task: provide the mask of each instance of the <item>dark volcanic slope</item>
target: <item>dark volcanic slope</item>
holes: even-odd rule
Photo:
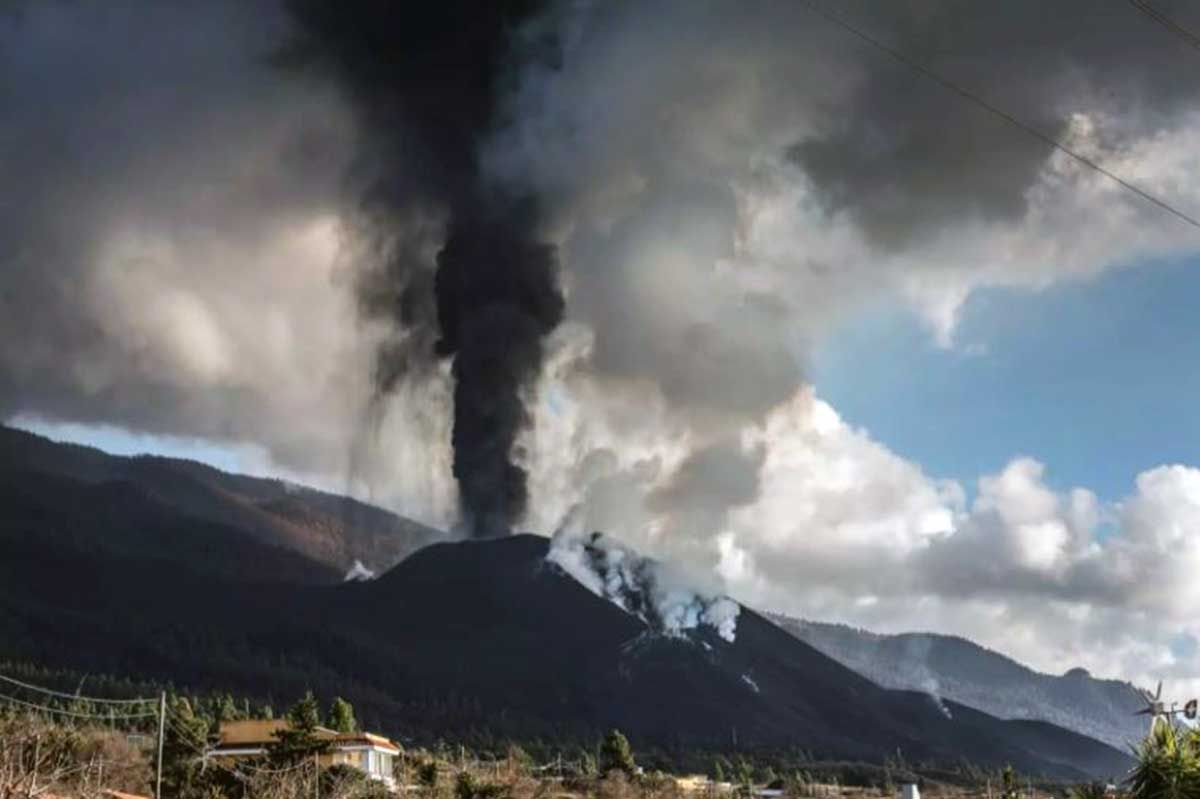
[[[1101,740],[1124,750],[1140,739],[1146,729],[1145,718],[1133,714],[1144,707],[1130,683],[1094,678],[1083,669],[1074,669],[1062,675],[1040,674],[1003,655],[958,637],[921,633],[882,635],[846,626],[806,621],[782,616],[770,616],[781,627],[846,666],[885,687],[931,692],[1003,718],[1044,720]]]
[[[381,573],[398,562],[406,555],[441,537],[437,531],[364,503],[275,480],[233,475],[196,462],[151,456],[121,457],[83,446],[59,443],[24,431],[0,426],[0,481],[12,489],[45,499],[58,517],[46,533],[67,533],[77,538],[91,537],[96,547],[114,547],[122,552],[145,545],[148,528],[144,523],[145,506],[154,505],[159,516],[175,515],[174,527],[192,525],[194,536],[203,537],[218,528],[223,532],[213,538],[212,550],[237,537],[258,545],[262,577],[300,577],[291,565],[301,559],[310,562],[309,577],[337,581],[358,561]],[[101,532],[71,525],[57,510],[68,507],[75,518],[86,518],[94,508],[108,521]],[[0,529],[14,525],[8,502],[0,502]],[[134,503],[135,516],[121,520],[122,502],[112,500],[119,495]],[[168,558],[176,550],[163,545],[153,553]],[[127,533],[137,540],[121,541]],[[271,553],[281,553],[278,565]],[[191,549],[190,556],[203,557]]]
[[[732,645],[710,633],[675,639],[649,633],[640,621],[594,595],[544,560],[547,540],[521,536],[485,542],[434,545],[416,553],[378,581],[327,588],[266,586],[221,581],[180,569],[165,573],[149,560],[88,558],[43,548],[35,541],[0,542],[0,656],[102,672],[174,679],[177,683],[226,687],[262,695],[291,698],[308,686],[325,695],[341,693],[360,706],[365,722],[396,733],[419,736],[534,737],[589,741],[606,728],[620,726],[641,746],[730,748],[735,734],[740,748],[803,748],[819,756],[881,760],[899,747],[910,762],[968,760],[1065,778],[1120,773],[1127,762],[1121,753],[1090,739],[1047,725],[1034,730],[950,704],[951,719],[925,695],[883,690],[752,612],[743,611]]]

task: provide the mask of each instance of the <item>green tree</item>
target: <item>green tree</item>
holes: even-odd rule
[[[599,756],[599,765],[601,774],[607,774],[612,771],[620,771],[630,777],[636,773],[636,765],[628,739],[620,731],[613,729],[604,739],[601,746]]]
[[[330,727],[340,733],[354,733],[358,731],[358,725],[352,705],[342,697],[336,697],[331,704],[329,715],[329,721]]]
[[[203,754],[208,748],[209,725],[206,720],[196,715],[190,702],[184,697],[172,696],[168,702],[169,723],[164,727],[163,754],[163,783],[164,795],[186,799],[200,795],[204,782],[202,775]]]
[[[1167,723],[1158,723],[1136,751],[1136,763],[1128,778],[1129,791],[1133,799],[1200,799],[1200,730],[1184,730]]]
[[[214,705],[214,716],[218,722],[234,721],[239,719],[241,715],[233,698],[230,694],[226,693],[215,700]]]
[[[1019,799],[1019,788],[1017,784],[1015,772],[1011,765],[1006,765],[1002,772],[1002,791],[1001,795],[1002,799]]]
[[[721,760],[718,758],[713,761],[710,771],[710,775],[713,781],[720,783],[725,781],[725,772]]]
[[[320,716],[319,705],[310,691],[288,711],[286,718],[287,726],[275,732],[276,741],[268,746],[268,755],[274,764],[285,767],[307,760],[327,750],[328,742],[318,736],[317,729],[320,725]]]
[[[747,789],[753,785],[753,771],[751,766],[744,758],[739,756],[737,761],[734,765],[734,775],[736,783],[742,788]]]

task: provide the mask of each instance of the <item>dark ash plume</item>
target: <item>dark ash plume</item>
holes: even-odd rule
[[[512,48],[514,28],[539,9],[540,2],[443,2],[421,6],[384,0],[293,0],[290,6],[304,34],[283,56],[330,69],[353,97],[366,128],[358,171],[372,174],[362,205],[366,228],[380,263],[369,265],[359,282],[362,312],[394,322],[398,334],[377,353],[376,388],[382,394],[436,357],[453,358],[454,396],[454,466],[465,524],[474,536],[504,535],[523,517],[527,500],[526,471],[513,459],[516,438],[529,419],[521,394],[541,371],[543,338],[561,322],[565,305],[558,285],[555,249],[540,239],[537,203],[491,184],[479,169],[478,148],[482,139],[503,123],[495,117],[507,65],[517,57]],[[432,265],[420,254],[429,241],[429,219],[440,221],[440,249]]]

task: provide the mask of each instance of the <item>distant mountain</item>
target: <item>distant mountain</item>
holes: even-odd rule
[[[925,691],[1003,718],[1042,720],[1093,737],[1125,750],[1145,735],[1146,719],[1132,714],[1144,707],[1130,683],[1093,678],[1085,669],[1072,669],[1062,676],[1038,673],[1005,656],[958,637],[921,633],[881,635],[843,625],[812,622],[771,614],[770,618],[793,635],[858,673],[887,688]]]
[[[1003,721],[953,702],[938,703],[921,693],[884,690],[744,608],[731,642],[707,626],[668,636],[587,589],[546,558],[550,542],[534,536],[428,546],[376,580],[327,586],[253,583],[111,549],[89,554],[51,537],[0,537],[0,658],[105,674],[123,674],[262,697],[293,698],[306,689],[349,697],[367,725],[428,742],[444,736],[476,741],[541,740],[589,745],[612,726],[624,730],[639,748],[656,747],[666,752],[727,751],[807,752],[809,757],[880,762],[900,751],[909,763],[1013,765],[1024,772],[1066,779],[1122,774],[1127,756],[1095,740],[1044,723]]]
[[[60,537],[126,554],[136,551],[170,559],[187,558],[202,566],[208,558],[237,566],[232,553],[248,546],[258,555],[237,565],[240,572],[258,569],[258,579],[338,581],[359,564],[376,573],[387,570],[413,551],[443,536],[437,531],[356,500],[274,480],[230,474],[196,462],[151,456],[119,457],[89,447],[60,443],[17,429],[0,426],[0,534],[17,534],[17,522],[34,534]]]

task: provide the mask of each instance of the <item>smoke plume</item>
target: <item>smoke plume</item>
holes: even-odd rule
[[[394,323],[396,333],[379,348],[375,373],[375,390],[386,395],[409,376],[426,372],[435,358],[451,358],[454,383],[453,465],[465,527],[474,536],[505,535],[524,515],[528,498],[527,477],[514,452],[519,432],[530,423],[522,395],[541,372],[544,339],[561,321],[565,305],[558,286],[555,248],[540,236],[538,208],[532,198],[517,196],[484,177],[477,155],[478,141],[501,124],[495,113],[514,27],[541,4],[527,0],[495,3],[453,2],[415,8],[379,1],[294,0],[289,6],[304,33],[282,53],[283,60],[330,69],[354,101],[365,129],[358,167],[370,176],[363,187],[362,226],[377,262],[366,267],[358,283],[361,309],[368,315]],[[427,253],[440,234],[440,246],[431,264]]]

